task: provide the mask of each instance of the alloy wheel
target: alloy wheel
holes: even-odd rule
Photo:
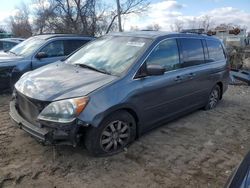
[[[214,89],[211,94],[210,96],[209,103],[210,109],[214,108],[217,104],[219,100],[219,91],[216,89]]]
[[[101,134],[100,140],[100,144],[102,148],[105,152],[114,152],[119,150],[128,144],[130,136],[130,129],[129,124],[119,120],[109,123],[109,124],[105,127]]]

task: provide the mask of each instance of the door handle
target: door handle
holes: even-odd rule
[[[182,81],[182,76],[175,76],[177,77],[173,80],[178,81]]]
[[[195,77],[195,73],[190,73],[187,75],[189,79],[191,79]]]

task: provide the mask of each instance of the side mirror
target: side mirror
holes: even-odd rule
[[[159,65],[147,65],[146,70],[147,68],[146,72],[147,70],[147,75],[153,76],[156,75],[154,76],[159,75],[163,75],[165,72],[165,68],[163,66]]]
[[[47,58],[49,56],[44,52],[38,52],[35,57],[38,59]]]

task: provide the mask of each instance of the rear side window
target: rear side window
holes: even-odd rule
[[[65,55],[69,55],[70,54],[82,46],[88,42],[90,41],[88,40],[65,40],[64,43],[64,51]]]
[[[183,58],[182,67],[187,67],[202,64],[204,63],[204,55],[202,43],[200,39],[184,38],[186,39],[180,39],[181,43]]]
[[[207,42],[206,40],[208,49],[209,57],[209,62],[211,62],[223,60],[225,59],[225,56],[221,43],[217,41],[212,40],[207,40]]]
[[[160,65],[164,67],[166,70],[167,71],[174,70],[180,67],[179,58],[179,53],[177,43],[178,42],[174,39],[168,39],[170,40],[166,40],[157,45],[146,61],[147,63],[147,65],[154,64]]]

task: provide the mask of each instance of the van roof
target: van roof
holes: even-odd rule
[[[190,37],[208,39],[214,39],[216,40],[217,38],[210,36],[202,34],[188,33],[169,32],[162,31],[135,31],[131,32],[126,32],[112,33],[108,35],[117,36],[124,36],[137,37],[148,38],[155,39],[160,37],[164,37],[168,38],[173,37]]]

